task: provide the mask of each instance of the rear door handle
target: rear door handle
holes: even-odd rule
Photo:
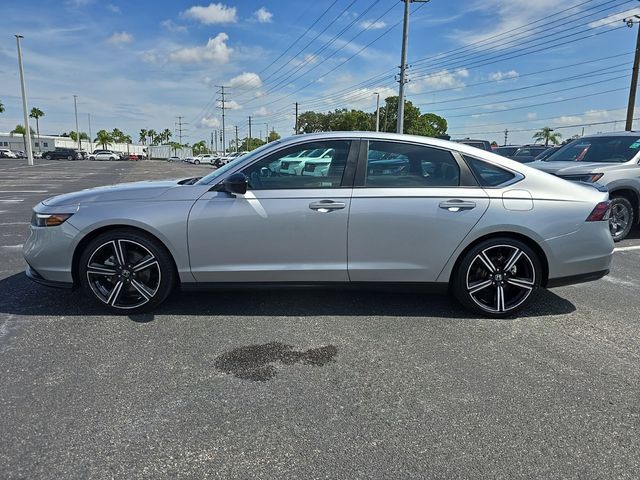
[[[309,204],[309,208],[316,211],[323,213],[327,213],[333,210],[345,209],[346,203],[342,202],[338,202],[331,200],[320,200],[322,201],[312,202]]]
[[[464,210],[468,210],[472,209],[476,207],[476,203],[472,201],[465,201],[457,199],[454,199],[440,202],[439,207],[447,210],[451,212],[456,212]]]

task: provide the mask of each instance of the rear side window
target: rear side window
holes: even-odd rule
[[[462,155],[469,166],[480,185],[484,187],[495,187],[503,184],[515,178],[514,174],[506,170],[487,162],[466,155]]]

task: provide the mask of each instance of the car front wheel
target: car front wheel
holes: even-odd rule
[[[131,314],[151,311],[165,300],[173,288],[176,277],[173,262],[166,248],[156,239],[148,235],[133,230],[117,229],[100,235],[91,241],[82,253],[79,262],[79,278],[83,291],[111,310],[117,312]]]
[[[194,163],[195,165],[199,165],[200,163],[200,161],[199,160],[195,160]]]
[[[611,213],[609,221],[610,230],[614,243],[623,240],[629,233],[633,224],[634,214],[633,206],[627,198],[623,197],[613,197],[611,201]]]
[[[45,158],[47,160],[51,160],[52,156],[51,158],[51,155],[46,155]]]
[[[486,240],[475,246],[466,253],[454,274],[452,285],[453,293],[462,305],[475,312],[488,317],[500,318],[514,314],[532,300],[541,283],[542,270],[540,260],[535,252],[525,244],[515,239],[505,237]]]

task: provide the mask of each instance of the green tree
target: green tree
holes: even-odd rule
[[[171,130],[165,128],[161,134],[162,138],[162,143],[168,143],[170,140],[172,136],[172,134]]]
[[[372,115],[360,110],[335,109],[337,110],[327,113],[327,126],[329,131],[364,131],[373,130],[374,127]]]
[[[97,132],[96,135],[94,142],[101,145],[104,150],[106,150],[108,145],[115,142],[114,141],[114,140],[111,133],[103,129]]]
[[[38,141],[38,147],[39,151],[41,151],[41,147],[39,129],[39,118],[40,118],[45,115],[43,111],[36,107],[33,107],[30,112],[29,117],[34,118],[36,121],[36,129]]]
[[[273,129],[272,129],[268,136],[268,141],[271,142],[277,140],[281,138],[280,134],[279,134]]]
[[[258,138],[247,138],[243,139],[241,144],[239,150],[244,151],[250,151],[260,146],[265,144],[265,140]]]
[[[313,133],[317,132],[328,131],[328,120],[325,114],[312,111],[308,111],[298,115],[298,131],[301,133]]]
[[[122,131],[117,128],[114,128],[111,133],[111,137],[113,142],[116,143],[126,143],[126,136]]]
[[[194,143],[192,147],[193,151],[194,154],[199,155],[197,154],[207,153],[208,151],[205,140],[201,140],[195,143]]]
[[[68,135],[64,135],[72,139],[75,142],[77,142],[77,132],[75,131],[70,131]],[[83,140],[90,140],[89,137],[86,132],[80,132],[80,139]]]
[[[175,156],[177,153],[177,149],[181,149],[183,147],[180,143],[176,142],[172,142],[171,141],[170,146]]]
[[[0,113],[3,113],[5,110],[5,108],[1,100],[0,103]]]
[[[146,145],[147,135],[148,137],[148,131],[145,129],[141,129],[139,133],[139,142],[140,142],[145,145]]]
[[[156,145],[157,139],[157,133],[152,129],[151,129],[147,131],[147,138],[149,138],[149,144],[152,145]]]
[[[11,136],[16,135],[22,135],[23,139],[24,149],[25,153],[27,151],[26,142],[26,130],[24,126],[19,124],[10,132]],[[32,128],[30,128],[30,133],[32,137],[35,133]]]
[[[554,130],[549,127],[544,127],[539,131],[535,132],[532,138],[535,139],[536,142],[545,140],[544,141],[547,147],[550,141],[554,144],[558,144],[562,136],[560,133],[554,133]]]

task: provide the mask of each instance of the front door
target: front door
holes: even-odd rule
[[[241,170],[249,178],[249,189],[245,195],[233,195],[219,191],[208,192],[196,202],[190,214],[188,228],[189,250],[192,272],[198,282],[334,282],[347,281],[347,225],[352,187],[349,181],[343,181],[347,161],[355,162],[356,152],[350,153],[353,142],[356,149],[358,143],[347,140],[307,142],[267,155]],[[276,166],[295,160],[302,151],[317,148],[332,149],[331,166],[321,175],[303,174],[303,169],[296,169],[297,174],[282,173]]]
[[[454,251],[489,207],[488,195],[470,179],[472,174],[447,150],[422,145],[388,141],[370,141],[366,160],[361,157],[352,198],[349,222],[348,267],[351,282],[434,282]]]

